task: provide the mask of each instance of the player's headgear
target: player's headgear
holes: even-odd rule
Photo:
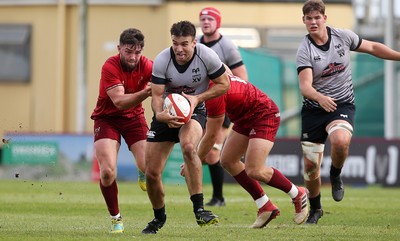
[[[200,12],[199,17],[204,16],[202,15],[207,15],[211,16],[215,18],[217,23],[217,28],[220,28],[221,20],[221,15],[219,11],[216,8],[212,7],[205,7],[207,8],[203,8]]]

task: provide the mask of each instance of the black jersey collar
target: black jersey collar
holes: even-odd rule
[[[200,39],[200,43],[204,44],[205,45],[210,48],[216,44],[221,40],[223,36],[221,34],[220,37],[216,40],[214,40],[210,42],[205,43],[204,40],[204,34]]]
[[[321,45],[317,45],[313,39],[311,37],[309,33],[307,36],[308,38],[314,46],[324,51],[330,50],[329,49],[329,48],[331,40],[331,28],[330,28],[327,26],[328,40],[325,44]]]
[[[170,51],[171,57],[175,67],[179,73],[183,73],[187,70],[194,58],[197,53],[197,47],[195,47],[194,52],[192,58],[188,62],[183,65],[178,64],[176,60],[175,53],[174,54],[173,50],[171,46]]]

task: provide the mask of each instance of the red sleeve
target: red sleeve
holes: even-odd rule
[[[122,73],[122,69],[120,67],[119,60],[119,56],[113,56],[108,59],[105,63],[102,68],[101,79],[101,84],[103,85],[103,89],[106,90],[117,85],[122,85],[120,75]]]
[[[210,117],[218,117],[224,115],[226,111],[225,109],[226,105],[226,101],[225,99],[226,95],[222,95],[222,96],[217,97],[206,101],[207,116]]]

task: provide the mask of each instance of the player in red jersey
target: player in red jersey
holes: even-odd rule
[[[151,89],[150,82],[153,62],[144,56],[142,56],[142,52],[144,45],[144,36],[139,29],[129,28],[121,33],[118,48],[118,54],[107,59],[102,68],[100,83],[99,94],[96,106],[91,116],[94,121],[94,144],[96,156],[100,167],[100,188],[104,198],[112,220],[111,233],[122,233],[124,229],[118,203],[118,189],[116,181],[117,169],[117,157],[121,142],[121,136],[123,137],[134,157],[139,171],[143,173],[145,169],[144,153],[146,142],[148,126],[144,116],[144,110],[141,103],[151,95]],[[138,183],[145,192],[146,188],[145,179]]]
[[[202,33],[198,38],[198,42],[199,42],[214,50],[217,54],[223,63],[227,65],[232,72],[232,74],[239,77],[244,80],[248,80],[247,70],[243,62],[239,49],[232,40],[224,36],[220,33],[221,19],[221,14],[219,10],[213,7],[204,7],[199,14],[199,20]],[[217,137],[216,142],[204,160],[206,164],[208,164],[213,190],[211,200],[204,205],[211,206],[225,206],[225,201],[223,193],[224,170],[220,164],[220,155],[226,138],[230,130],[231,122],[226,115],[224,121],[220,129],[217,133]]]
[[[295,216],[293,221],[299,224],[303,223],[306,219],[308,214],[307,193],[305,188],[296,186],[285,177],[281,172],[274,168],[265,165],[268,156],[274,144],[275,138],[280,122],[280,113],[276,104],[264,93],[250,83],[235,76],[230,76],[230,88],[227,93],[219,97],[212,99],[206,101],[207,115],[207,119],[206,132],[199,146],[198,155],[202,161],[216,142],[216,133],[224,120],[224,115],[227,114],[233,124],[232,130],[228,136],[221,154],[221,164],[235,179],[253,198],[258,208],[258,213],[257,218],[251,228],[261,228],[265,226],[273,219],[280,214],[280,210],[271,201],[262,188],[259,181],[281,190],[289,195],[292,199],[295,209]],[[241,162],[241,157],[245,155],[245,163]]]

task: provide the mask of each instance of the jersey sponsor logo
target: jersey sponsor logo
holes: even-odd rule
[[[182,92],[186,94],[191,94],[195,92],[195,89],[191,87],[187,86],[178,86],[180,87],[168,88],[166,91],[166,92],[171,93],[177,93],[181,94]]]
[[[340,114],[340,116],[344,118],[348,118],[348,115],[346,114]]]
[[[344,71],[345,69],[345,68],[344,64],[340,63],[333,62],[335,63],[330,63],[323,71],[321,77],[322,78],[330,77],[340,73]]]

